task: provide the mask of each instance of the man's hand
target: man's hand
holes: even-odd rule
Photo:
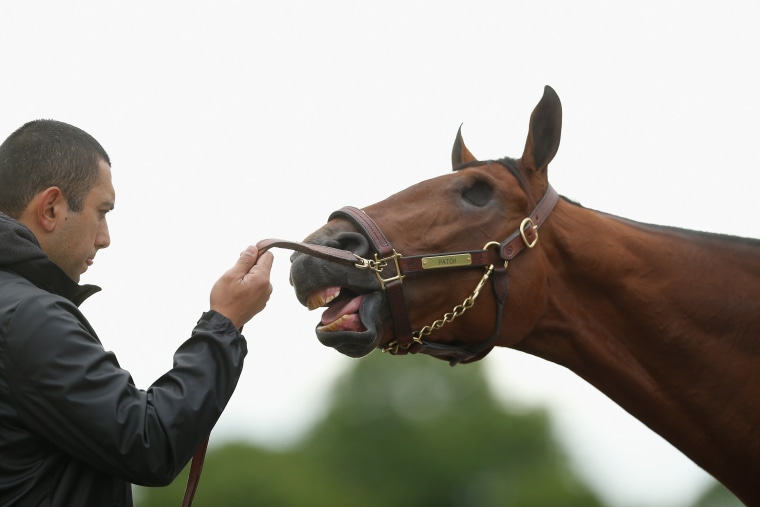
[[[270,273],[273,261],[272,253],[266,252],[259,257],[255,246],[250,246],[242,252],[236,264],[223,275],[214,285],[211,290],[210,299],[211,310],[214,310],[228,318],[239,329],[255,315],[264,309],[272,291],[272,286],[270,282]]]

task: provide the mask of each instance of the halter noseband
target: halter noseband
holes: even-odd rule
[[[509,261],[526,248],[533,248],[538,240],[538,230],[555,206],[560,196],[550,185],[546,192],[529,216],[522,221],[518,229],[502,242],[490,242],[480,250],[409,256],[403,256],[395,250],[375,222],[363,211],[354,207],[345,207],[332,213],[328,219],[343,218],[350,220],[368,239],[374,250],[374,259],[365,259],[349,251],[315,244],[309,244],[276,239],[263,240],[256,245],[261,251],[274,247],[288,248],[332,262],[374,271],[382,288],[387,294],[396,340],[384,346],[383,350],[392,354],[401,354],[422,352],[448,361],[452,364],[472,362],[485,356],[493,347],[501,329],[503,309],[508,292],[508,283],[506,271]],[[416,332],[412,331],[402,284],[405,277],[433,269],[467,268],[485,266],[485,273],[475,290],[464,302],[442,318]],[[423,338],[460,315],[473,305],[480,291],[490,276],[497,306],[495,330],[489,338],[476,345],[462,346],[431,342]]]

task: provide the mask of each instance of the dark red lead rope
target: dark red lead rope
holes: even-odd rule
[[[198,448],[193,456],[187,484],[182,504],[182,507],[191,507],[198,485],[208,444],[208,438],[206,438],[199,448]]]

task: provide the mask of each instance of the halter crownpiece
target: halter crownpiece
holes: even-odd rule
[[[262,240],[256,245],[260,252],[273,247],[287,248],[328,261],[374,271],[382,288],[386,292],[396,339],[384,347],[385,351],[394,354],[423,352],[448,361],[452,364],[471,362],[485,356],[493,347],[500,331],[504,304],[508,293],[506,271],[509,261],[526,248],[531,249],[537,244],[539,227],[544,223],[559,199],[558,193],[549,185],[544,195],[529,216],[523,219],[518,229],[502,242],[489,242],[480,250],[408,256],[397,253],[375,222],[362,210],[349,206],[333,212],[328,220],[338,217],[348,219],[368,238],[374,250],[374,257],[368,260],[348,251],[320,245],[273,239]],[[465,268],[466,267],[485,267],[485,273],[472,294],[461,304],[438,320],[413,333],[402,285],[405,276],[433,269]],[[474,346],[457,346],[426,341],[422,338],[459,316],[472,307],[488,277],[491,277],[498,308],[495,329],[489,338]],[[494,262],[494,256],[504,263]]]

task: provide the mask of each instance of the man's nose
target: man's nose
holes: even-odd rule
[[[95,246],[100,249],[107,248],[110,244],[110,235],[108,225],[104,219],[96,237]]]

